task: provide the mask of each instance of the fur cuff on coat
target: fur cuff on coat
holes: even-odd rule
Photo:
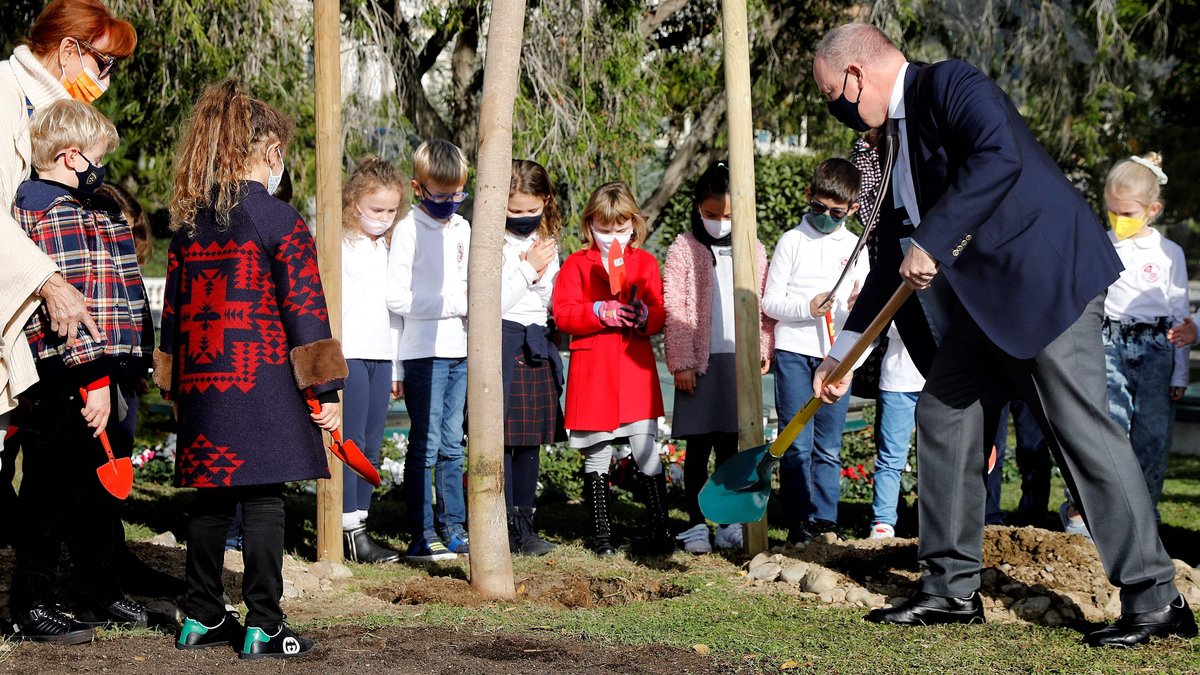
[[[291,358],[294,374],[298,387],[303,390],[338,379],[345,379],[348,375],[348,368],[339,340],[328,338],[294,348],[291,352]]]

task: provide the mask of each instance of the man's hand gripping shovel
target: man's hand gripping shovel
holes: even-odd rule
[[[765,514],[771,489],[772,473],[781,456],[812,418],[823,402],[818,398],[813,397],[792,419],[772,444],[741,451],[725,462],[715,471],[699,494],[699,503],[706,517],[720,524],[756,522]],[[873,342],[912,293],[912,289],[902,284],[843,359],[825,381],[833,384],[844,379],[869,345]]]

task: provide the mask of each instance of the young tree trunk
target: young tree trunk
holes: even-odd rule
[[[468,514],[471,584],[476,591],[489,597],[510,598],[515,596],[504,496],[503,417],[501,354],[500,271],[511,168],[513,107],[518,87],[525,4],[524,0],[493,0],[487,41],[479,126],[478,173],[469,265],[468,354]]]
[[[341,226],[342,146],[340,82],[339,11],[338,0],[314,0],[314,28],[315,94],[317,139],[317,202],[316,217],[318,257],[331,327],[335,338],[341,338]],[[326,452],[331,476],[329,480],[318,480],[317,555],[319,560],[341,562],[343,558],[341,527],[342,497],[342,464]]]
[[[759,339],[760,315],[758,298],[759,276],[757,266],[756,210],[754,189],[753,134],[746,0],[722,0],[722,30],[724,42],[724,65],[728,106],[730,165],[731,172],[730,189],[733,213],[732,245],[734,270],[736,365],[736,383],[738,394],[739,443],[743,450],[761,445],[763,441],[761,376]],[[754,554],[767,548],[766,514],[758,523],[746,524],[744,541],[747,552]]]

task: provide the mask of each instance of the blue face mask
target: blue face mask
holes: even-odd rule
[[[809,222],[815,229],[824,234],[828,234],[834,231],[846,221],[845,217],[840,220],[836,220],[827,213],[823,214],[811,213],[808,214]]]
[[[420,204],[429,215],[438,220],[447,220],[453,216],[460,207],[461,203],[452,201],[436,202],[427,198],[422,198]]]

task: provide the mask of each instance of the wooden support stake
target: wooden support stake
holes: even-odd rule
[[[341,267],[341,223],[342,149],[340,73],[340,13],[338,0],[314,0],[316,143],[316,222],[319,269],[324,289],[333,336],[340,339],[342,278]],[[317,556],[320,561],[341,562],[343,558],[341,525],[342,503],[342,463],[326,451],[331,477],[327,480],[319,480],[317,488]]]
[[[756,208],[755,204],[753,127],[746,0],[722,0],[722,22],[731,180],[730,189],[733,214],[732,244],[735,296],[736,381],[738,396],[739,444],[743,450],[761,446],[764,441],[760,342],[759,277],[757,264]],[[746,551],[753,555],[767,549],[767,524],[765,513],[761,522],[745,524],[744,541]]]
[[[513,106],[518,88],[525,5],[524,0],[494,0],[489,21],[479,126],[478,167],[469,264],[468,353],[468,518],[471,585],[475,591],[488,597],[513,598],[515,594],[504,494],[504,429],[501,351],[501,319],[500,304],[502,255],[511,170]]]

